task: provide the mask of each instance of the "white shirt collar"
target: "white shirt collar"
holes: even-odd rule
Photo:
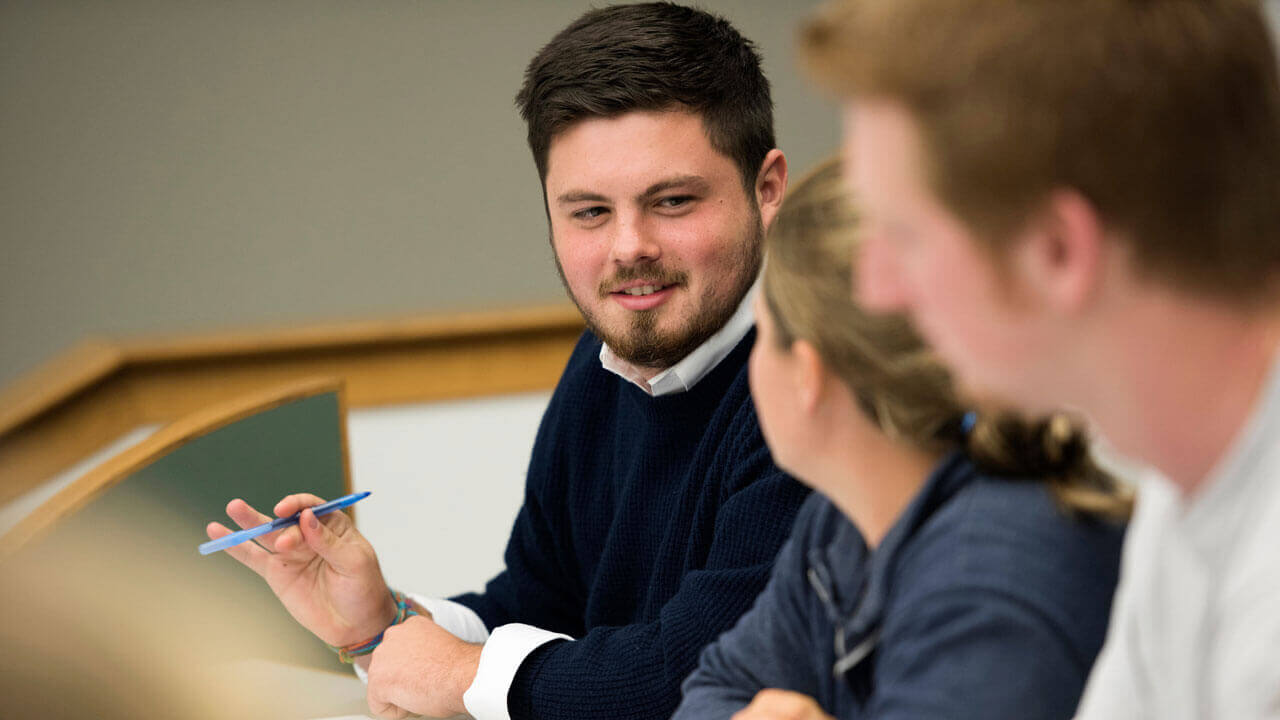
[[[599,358],[603,368],[625,379],[654,397],[688,391],[721,362],[738,344],[754,325],[753,301],[761,283],[758,277],[742,300],[732,316],[715,334],[673,366],[659,373],[646,383],[636,368],[615,354],[606,344],[602,343]]]

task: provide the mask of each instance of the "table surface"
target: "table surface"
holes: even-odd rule
[[[362,720],[372,718],[365,700],[366,693],[364,684],[352,672],[342,673],[290,665],[259,659],[248,659],[225,664],[221,669],[222,679],[225,685],[267,700],[273,717],[294,718],[301,720]]]

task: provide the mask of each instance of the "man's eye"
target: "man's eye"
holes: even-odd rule
[[[599,217],[606,213],[607,209],[601,206],[594,206],[576,211],[572,214],[575,219],[584,220],[591,220]]]
[[[694,197],[685,195],[687,196],[672,196],[663,198],[658,201],[658,205],[665,208],[679,208],[691,203]]]

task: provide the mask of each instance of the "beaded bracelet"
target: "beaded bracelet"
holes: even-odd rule
[[[381,642],[386,631],[384,630],[371,639],[342,647],[329,645],[328,647],[338,653],[339,661],[348,664],[354,663],[354,658],[372,653]],[[397,612],[396,616],[390,624],[387,629],[403,622],[409,617],[419,615],[414,610],[410,609],[408,600],[403,593],[391,591],[392,597],[396,601]]]

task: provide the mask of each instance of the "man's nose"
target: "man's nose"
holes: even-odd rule
[[[882,312],[909,311],[910,299],[909,289],[900,261],[893,249],[883,240],[868,232],[854,251],[853,263],[854,273],[852,280],[854,291],[854,300],[868,310]]]
[[[627,213],[619,212],[616,218],[611,236],[611,258],[616,264],[625,265],[656,261],[662,256],[661,247],[653,234],[652,229],[638,213]]]

